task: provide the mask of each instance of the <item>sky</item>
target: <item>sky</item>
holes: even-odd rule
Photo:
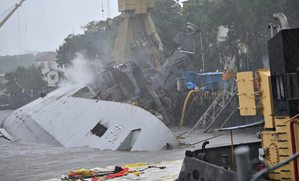
[[[73,33],[78,34],[83,33],[81,26],[87,24],[88,22],[95,21],[106,20],[108,16],[110,18],[119,15],[117,3],[117,0],[26,0],[10,18],[0,29],[0,56],[21,54],[33,52],[51,51],[55,51],[68,35]],[[0,21],[2,21],[8,13],[1,15],[4,13],[16,4],[20,2],[20,0],[0,0]],[[110,7],[109,9],[107,5],[109,1]],[[110,15],[107,13],[110,9]]]

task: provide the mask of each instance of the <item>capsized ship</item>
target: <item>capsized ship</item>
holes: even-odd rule
[[[173,86],[178,75],[178,71],[188,57],[178,50],[162,64],[161,55],[158,49],[163,46],[148,11],[154,7],[154,0],[144,0],[136,2],[128,0],[119,2],[119,9],[122,13],[118,34],[115,45],[115,53],[114,58],[117,65],[106,67],[97,71],[96,79],[93,83],[77,88],[71,87],[59,89],[15,111],[3,122],[3,126],[7,132],[17,139],[21,139],[26,142],[43,143],[68,147],[89,146],[95,148],[103,149],[137,151],[155,151],[167,148],[177,148],[179,144],[174,135],[165,125],[171,123],[165,109],[169,99],[156,90],[162,87],[168,88]],[[193,49],[187,51],[193,54]]]
[[[83,98],[73,96],[81,89],[65,88],[61,88],[56,91],[52,92],[44,97],[38,99],[14,111],[3,123],[5,130],[15,138],[26,142],[43,143],[66,147],[70,147],[89,146],[94,148],[127,151],[155,151],[163,149],[167,147],[178,147],[179,145],[175,137],[170,130],[166,127],[164,123],[151,113],[139,107],[124,103]]]

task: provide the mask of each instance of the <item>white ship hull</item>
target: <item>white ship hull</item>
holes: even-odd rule
[[[4,129],[15,138],[27,142],[42,143],[67,147],[75,147],[88,146],[93,148],[104,149],[134,151],[155,151],[163,149],[167,143],[175,148],[179,147],[179,144],[172,132],[166,127],[162,121],[149,112],[136,106],[123,103],[90,99],[80,98],[71,96],[78,90],[70,89],[68,90],[61,88],[14,111],[3,123]]]

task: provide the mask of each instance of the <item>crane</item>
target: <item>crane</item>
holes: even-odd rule
[[[161,44],[161,40],[158,34],[152,19],[149,11],[155,7],[155,0],[118,0],[118,4],[119,12],[122,12],[121,16],[121,20],[114,48],[114,60],[117,64],[124,63],[130,61],[136,57],[141,57],[145,59],[150,60],[150,62],[154,67],[159,68],[161,65],[161,59],[158,48]],[[143,51],[142,55],[139,54]]]
[[[25,0],[21,0],[19,4],[15,4],[15,6],[13,10],[0,22],[0,29],[4,24],[11,16],[22,4]]]

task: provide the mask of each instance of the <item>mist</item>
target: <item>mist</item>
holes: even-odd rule
[[[94,81],[94,77],[95,73],[94,64],[90,63],[90,61],[85,58],[81,53],[76,53],[76,58],[72,61],[72,65],[66,69],[65,76],[66,80],[62,83],[61,87],[65,87],[80,88],[92,83]]]

